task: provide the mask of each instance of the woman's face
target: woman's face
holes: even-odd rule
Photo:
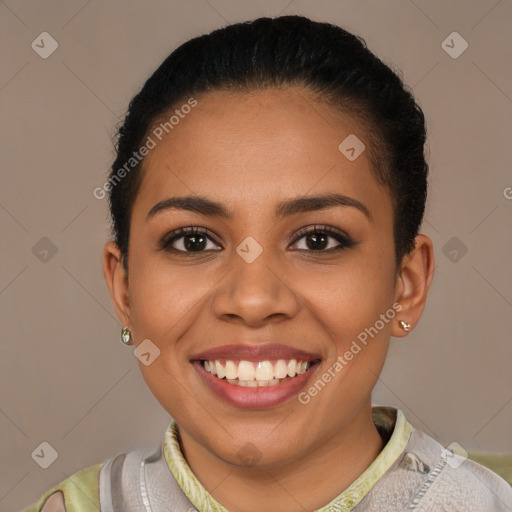
[[[348,427],[369,408],[371,393],[385,360],[395,312],[392,307],[398,297],[393,232],[393,214],[390,194],[373,177],[367,149],[357,156],[354,135],[369,148],[365,130],[354,119],[316,101],[304,90],[292,89],[242,93],[216,92],[196,97],[197,104],[148,155],[144,163],[144,177],[132,211],[130,234],[126,318],[136,345],[147,339],[140,367],[145,380],[157,399],[179,424],[182,433],[210,453],[230,463],[271,465],[292,461],[316,449]],[[210,373],[216,359],[231,378],[232,384]],[[295,376],[293,360],[309,370]],[[257,383],[277,378],[277,385],[261,386]],[[187,197],[188,201],[173,204],[161,202]],[[192,227],[200,232],[182,233],[175,231]],[[348,137],[348,149],[340,144]]]

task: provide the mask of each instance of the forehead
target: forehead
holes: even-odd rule
[[[146,157],[143,166],[143,178],[135,204],[148,210],[158,201],[168,197],[186,194],[208,195],[237,209],[237,205],[248,207],[247,200],[254,207],[276,202],[279,198],[336,191],[376,205],[389,200],[387,191],[380,186],[373,175],[366,149],[354,160],[350,160],[339,148],[344,141],[361,141],[367,148],[370,144],[362,124],[358,119],[342,113],[325,103],[315,100],[306,90],[289,88],[284,90],[269,89],[250,92],[217,91],[196,96],[197,105],[174,119],[175,124],[161,135],[161,139],[150,133],[156,144]],[[174,113],[170,111],[161,121],[166,122]]]

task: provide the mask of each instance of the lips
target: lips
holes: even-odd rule
[[[276,406],[289,400],[304,387],[320,361],[320,355],[278,344],[263,344],[253,345],[234,344],[213,348],[193,355],[190,360],[205,384],[218,396],[232,405],[244,408],[262,408]]]
[[[288,346],[280,344],[262,344],[254,345],[232,344],[209,349],[191,356],[190,361],[201,360],[241,360],[256,361],[286,359],[294,359],[302,361],[312,361],[320,359],[320,355],[308,352]]]

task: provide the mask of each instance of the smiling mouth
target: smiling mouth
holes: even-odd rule
[[[227,382],[236,386],[249,387],[261,387],[274,386],[293,379],[309,370],[319,360],[305,361],[294,359],[279,359],[274,361],[268,360],[257,361],[237,360],[201,360],[201,364],[205,370],[219,379]]]

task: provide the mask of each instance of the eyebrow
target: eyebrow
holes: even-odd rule
[[[359,210],[371,221],[374,221],[369,210],[363,203],[351,197],[335,193],[314,196],[304,196],[283,201],[276,207],[275,214],[276,219],[283,218],[302,213],[314,211],[318,211],[337,206],[353,207]],[[170,209],[191,211],[205,216],[209,216],[230,219],[234,218],[234,213],[222,204],[203,196],[195,195],[168,198],[155,204],[148,213],[146,219],[147,221],[159,213]]]

